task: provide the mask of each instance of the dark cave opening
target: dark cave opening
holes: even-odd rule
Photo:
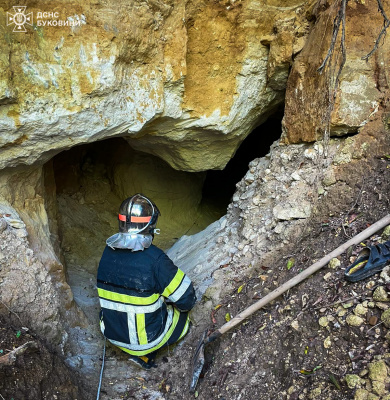
[[[155,237],[155,244],[165,250],[169,248],[183,235],[192,235],[202,230],[225,215],[237,184],[248,171],[248,164],[253,160],[267,154],[272,144],[281,137],[282,112],[274,114],[264,123],[253,130],[243,142],[223,171],[191,172],[177,171],[160,158],[134,150],[123,138],[110,139],[74,147],[55,156],[46,166],[52,170],[57,211],[55,219],[58,223],[58,233],[61,258],[66,266],[68,282],[72,289],[76,301],[88,315],[95,315],[87,310],[95,306],[92,286],[90,296],[85,288],[93,281],[107,238],[118,231],[117,213],[120,203],[126,198],[138,192],[150,197],[158,206],[161,212],[158,224],[161,234]]]
[[[202,199],[207,199],[208,202],[213,202],[222,208],[226,209],[231,200],[236,188],[236,184],[242,179],[248,170],[248,164],[256,158],[265,156],[269,151],[272,144],[281,137],[283,110],[279,110],[269,117],[266,122],[255,128],[240,145],[235,154],[223,170],[212,170],[208,171],[203,185],[202,194]]]

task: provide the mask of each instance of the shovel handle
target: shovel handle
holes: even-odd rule
[[[390,224],[390,213],[334,250],[290,280],[286,282],[276,289],[243,311],[226,323],[216,331],[208,338],[207,342],[214,340],[240,323],[255,312],[269,303],[282,294],[307,278],[327,264],[331,259],[337,257],[350,247],[350,246],[355,245],[366,239],[379,230]]]

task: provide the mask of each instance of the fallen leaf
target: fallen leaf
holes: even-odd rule
[[[289,270],[293,267],[295,263],[295,259],[294,258],[290,258],[287,263],[287,270]]]
[[[228,323],[231,319],[231,317],[230,313],[226,313],[225,315],[225,319]]]
[[[214,307],[214,310],[218,310],[221,306],[222,308],[222,304],[218,304],[218,305]]]
[[[245,284],[242,285],[238,288],[237,293],[240,293],[242,290]]]
[[[258,331],[260,331],[264,330],[267,325],[268,324],[263,324],[259,329],[258,327]]]
[[[341,388],[341,387],[338,381],[334,376],[335,375],[330,374],[329,376],[329,380],[330,380],[332,384],[334,384],[337,389],[340,390]]]
[[[312,374],[319,369],[323,367],[321,366],[317,366],[311,370],[301,369],[299,372],[304,375],[310,375]]]

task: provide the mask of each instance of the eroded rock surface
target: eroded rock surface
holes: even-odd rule
[[[115,136],[125,136],[134,148],[157,155],[177,169],[196,171],[224,167],[242,140],[283,101],[285,84],[293,55],[301,49],[310,25],[305,16],[306,4],[299,1],[272,1],[260,6],[257,1],[175,2],[170,0],[163,2],[154,1],[130,2],[57,3],[42,1],[28,7],[26,11],[32,12],[35,20],[32,26],[26,25],[27,33],[12,32],[13,27],[6,24],[7,11],[14,13],[10,3],[3,4],[0,10],[1,44],[0,67],[0,113],[1,147],[0,168],[46,161],[61,151],[77,145]],[[79,21],[80,26],[49,26],[52,21]],[[38,18],[40,14],[56,13],[59,17]]]
[[[340,45],[341,29],[333,52],[326,67],[321,74],[318,70],[328,53],[333,29],[333,21],[339,8],[335,3],[325,1],[317,3],[313,11],[317,21],[309,36],[305,46],[295,60],[288,80],[284,123],[285,131],[285,140],[290,143],[297,143],[303,141],[315,141],[322,138],[326,129],[330,130],[330,135],[343,135],[356,131],[367,123],[370,117],[378,111],[384,91],[388,86],[389,64],[388,59],[390,42],[388,38],[380,41],[380,45],[374,54],[367,60],[361,58],[370,53],[379,34],[383,23],[383,18],[374,2],[351,1],[346,9],[346,31],[345,39],[346,57],[345,64],[340,74],[332,115],[329,114],[329,100],[333,98],[333,90],[342,60],[341,52],[338,51]]]

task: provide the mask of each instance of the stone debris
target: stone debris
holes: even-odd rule
[[[345,376],[345,380],[347,384],[350,389],[361,388],[365,383],[365,381],[357,375],[353,374],[348,374]]]
[[[362,305],[364,304],[358,304],[355,308],[354,310],[354,314],[358,316],[365,316],[367,314],[368,310],[367,308]]]
[[[7,223],[5,219],[4,218],[0,218],[0,233],[2,233],[6,228],[7,230]]]
[[[381,280],[385,283],[386,283],[390,282],[390,265],[386,265],[382,271],[381,270],[380,276]]]
[[[329,268],[334,269],[335,269],[341,266],[341,263],[339,259],[337,258],[332,258],[329,262]]]
[[[390,225],[389,225],[385,227],[381,235],[382,239],[385,241],[389,240],[390,238]]]
[[[351,314],[347,316],[346,321],[348,325],[353,326],[361,326],[364,322],[363,318],[362,318],[359,316],[352,314]]]
[[[318,322],[321,327],[326,327],[330,324],[329,323],[328,317],[324,316],[325,317],[321,317]]]
[[[329,349],[332,345],[332,341],[330,336],[329,336],[324,340],[323,344],[325,349]]]
[[[297,331],[299,331],[300,327],[299,328],[299,324],[297,320],[295,320],[291,323],[291,327]]]
[[[368,319],[370,320],[368,321],[370,325],[375,326],[378,322],[378,317],[374,316],[372,316]]]
[[[384,311],[381,316],[381,320],[386,327],[389,328],[390,328],[390,309]]]
[[[374,291],[373,296],[373,300],[379,302],[386,302],[390,301],[390,298],[386,290],[383,286],[378,286]]]

